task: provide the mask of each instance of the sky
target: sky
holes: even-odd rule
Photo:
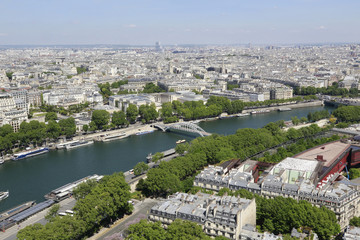
[[[360,42],[360,0],[155,0],[35,0],[0,0],[0,45],[13,45],[108,44],[153,45],[159,40],[163,45],[172,44],[267,44],[332,43],[347,42],[356,43]]]

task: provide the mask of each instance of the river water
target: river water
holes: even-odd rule
[[[27,201],[34,200],[40,202],[44,200],[44,195],[54,189],[66,184],[95,173],[101,175],[122,171],[126,171],[132,168],[140,161],[145,161],[146,157],[150,152],[154,153],[175,147],[177,139],[185,139],[190,142],[194,137],[169,132],[165,133],[156,130],[154,133],[137,136],[131,136],[127,138],[106,143],[96,142],[92,145],[81,147],[77,149],[52,151],[46,154],[30,158],[17,161],[8,161],[0,166],[0,191],[9,190],[11,195],[6,199],[0,202],[0,212],[20,204]],[[292,116],[302,117],[307,116],[308,113],[325,109],[332,110],[335,108],[319,106],[317,107],[300,108],[285,112],[272,112],[264,114],[254,115],[238,118],[234,118],[198,123],[204,130],[211,133],[217,133],[226,135],[235,133],[238,128],[258,128],[262,127],[268,123],[280,120],[290,120]]]

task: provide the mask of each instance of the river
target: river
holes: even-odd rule
[[[0,166],[0,191],[9,190],[11,195],[6,199],[0,202],[0,212],[20,204],[27,201],[34,200],[40,202],[44,200],[44,195],[54,189],[66,184],[95,173],[100,175],[109,174],[120,171],[126,171],[132,168],[140,161],[144,161],[149,152],[153,153],[165,150],[176,146],[176,141],[180,139],[192,140],[193,137],[171,133],[167,133],[156,131],[154,133],[137,136],[131,136],[127,138],[106,143],[96,142],[92,145],[82,147],[77,149],[52,151],[46,154],[30,158],[17,161],[8,161]],[[258,128],[262,127],[268,123],[280,120],[290,120],[292,116],[302,117],[307,116],[308,113],[325,109],[333,110],[333,107],[327,107],[320,106],[316,107],[300,108],[285,112],[272,112],[264,114],[254,115],[237,118],[233,118],[199,123],[199,126],[209,133],[217,133],[226,135],[235,133],[238,128]]]

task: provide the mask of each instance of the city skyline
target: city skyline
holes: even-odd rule
[[[348,0],[342,2],[317,0],[271,1],[259,1],[255,2],[226,0],[220,3],[212,0],[191,2],[187,1],[176,2],[139,0],[135,1],[86,1],[80,0],[75,2],[65,1],[6,1],[0,3],[3,13],[0,18],[3,25],[0,31],[0,45],[82,45],[103,44],[126,45],[152,45],[159,40],[163,45],[190,44],[223,44],[227,45],[238,44],[299,44],[348,42],[355,43],[360,41],[360,32],[354,31],[360,22],[356,12],[360,6],[359,2]]]

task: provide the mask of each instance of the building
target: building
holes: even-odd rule
[[[205,188],[210,190],[217,191],[225,187],[232,190],[245,189],[249,191],[263,196],[272,198],[277,196],[288,197],[298,200],[305,200],[316,206],[325,206],[336,213],[339,224],[343,230],[348,224],[351,218],[355,216],[360,216],[360,185],[354,183],[342,177],[341,172],[350,161],[356,161],[360,151],[359,147],[338,141],[312,148],[297,155],[292,158],[286,158],[281,162],[273,166],[249,160],[242,163],[237,161],[238,165],[234,164],[226,167],[215,166],[210,166],[195,177],[194,186]],[[259,174],[260,171],[264,173]]]
[[[27,110],[26,108],[20,108],[22,105],[17,104],[14,98],[11,94],[7,93],[4,93],[0,94],[0,126],[2,126],[6,124],[10,124],[13,128],[15,132],[19,130],[20,126],[20,124],[28,119]]]
[[[360,229],[359,227],[349,226],[346,230],[346,231],[343,238],[345,240],[356,240],[360,239]]]
[[[188,220],[201,225],[205,233],[211,236],[223,236],[232,239],[240,239],[241,233],[244,226],[251,225],[256,226],[256,208],[255,199],[250,200],[229,196],[217,196],[198,192],[196,195],[192,195],[184,193],[177,193],[173,195],[151,208],[149,218],[150,221],[159,221],[163,224],[165,228],[176,219]]]

